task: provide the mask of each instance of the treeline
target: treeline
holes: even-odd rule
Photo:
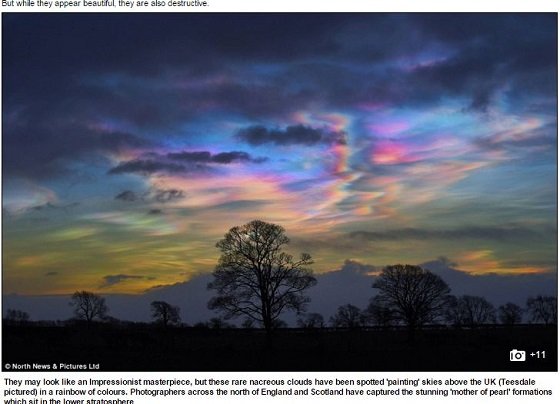
[[[427,325],[445,325],[457,327],[475,327],[483,325],[494,324],[512,325],[525,323],[534,324],[557,324],[557,298],[550,296],[537,296],[528,298],[524,308],[512,302],[504,304],[496,308],[485,297],[464,295],[459,297],[449,295],[448,304],[440,313],[434,313],[432,320],[425,323]],[[310,313],[298,319],[298,327],[305,328],[317,328],[329,326],[337,328],[352,328],[373,326],[378,327],[391,327],[407,325],[406,321],[392,308],[380,303],[378,298],[373,297],[367,307],[363,309],[351,304],[341,305],[334,315],[326,322],[320,313]]]
[[[557,323],[557,298],[552,296],[538,296],[528,298],[525,307],[512,303],[503,304],[496,308],[484,297],[465,295],[458,297],[449,295],[447,307],[425,325],[443,325],[455,327],[474,327],[493,324],[514,325],[526,323],[551,325]],[[325,327],[342,328],[380,327],[385,328],[407,326],[406,321],[400,317],[397,311],[379,302],[378,297],[373,297],[364,309],[351,304],[341,305],[334,314],[327,319],[320,313],[302,313],[297,319],[296,327],[306,329],[327,328]],[[74,317],[66,320],[50,321],[33,321],[27,312],[15,309],[8,309],[3,320],[6,325],[16,326],[20,325],[59,326],[91,325],[92,322],[125,326],[144,326],[149,323],[125,321],[111,317],[104,298],[91,292],[81,291],[74,294],[70,302],[74,307]],[[149,307],[153,321],[149,324],[162,327],[188,327],[212,329],[244,328],[251,329],[259,327],[258,323],[246,319],[239,326],[219,317],[214,317],[204,322],[198,322],[191,325],[181,322],[180,308],[164,301],[153,301]],[[285,328],[289,325],[281,320],[276,320],[272,328]]]

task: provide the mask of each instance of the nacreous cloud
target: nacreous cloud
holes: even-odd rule
[[[472,226],[463,228],[449,229],[433,229],[411,228],[405,228],[389,230],[381,232],[367,231],[357,231],[350,233],[350,237],[356,239],[360,239],[373,241],[382,240],[427,239],[463,239],[467,238],[478,239],[505,240],[520,239],[543,240],[555,233],[554,227],[546,227],[539,232],[529,228],[519,227],[478,227]]]
[[[285,130],[275,129],[268,129],[263,126],[253,126],[240,130],[237,135],[239,138],[253,146],[258,146],[269,143],[281,146],[292,145],[301,145],[312,146],[320,143],[327,144],[346,144],[345,136],[345,132],[334,132],[302,125],[288,126]]]
[[[207,151],[183,151],[179,152],[171,152],[164,155],[153,153],[148,153],[142,158],[122,162],[108,171],[108,174],[121,174],[134,173],[147,176],[160,172],[163,173],[174,174],[206,171],[214,164],[225,165],[239,163],[253,163],[260,164],[267,160],[266,158],[252,158],[248,153],[240,151],[224,152],[218,153],[214,155]]]

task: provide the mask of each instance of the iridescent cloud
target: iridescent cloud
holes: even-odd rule
[[[119,15],[17,15],[3,19],[3,186],[4,292],[47,294],[66,293],[89,287],[102,291],[137,293],[156,285],[171,284],[212,270],[218,256],[215,244],[229,228],[257,218],[283,225],[294,240],[293,250],[309,249],[318,272],[331,270],[349,258],[381,265],[424,262],[438,256],[450,256],[469,274],[556,272],[556,242],[550,235],[557,211],[557,93],[557,15],[539,14],[444,15],[424,14],[283,14],[280,30],[277,15],[144,15],[141,25]],[[533,237],[489,237],[490,229],[522,229]],[[155,33],[149,26],[168,27]]]

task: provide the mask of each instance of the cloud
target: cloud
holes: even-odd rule
[[[178,160],[186,162],[204,162],[206,163],[211,161],[212,157],[210,152],[206,151],[202,151],[190,152],[185,151],[181,152],[169,153],[166,155],[171,159]]]
[[[132,275],[119,274],[117,275],[108,275],[103,277],[103,282],[100,287],[101,288],[111,287],[115,285],[129,280],[146,279],[152,280],[156,278],[152,277],[151,277]]]
[[[265,161],[265,159],[253,159],[249,153],[240,151],[223,152],[212,155],[209,151],[196,151],[194,152],[184,151],[180,152],[168,153],[167,155],[170,159],[175,160],[192,163],[205,163],[228,164],[239,162],[255,162],[259,163]]]
[[[379,272],[382,268],[377,267],[372,265],[360,263],[361,262],[351,259],[346,259],[344,263],[340,269],[340,271],[348,273],[354,273],[368,275],[374,274]]]
[[[239,138],[253,146],[258,146],[269,143],[280,146],[295,145],[299,145],[312,146],[318,144],[334,144],[332,143],[342,144],[346,143],[344,132],[334,132],[302,125],[287,126],[285,130],[275,129],[268,129],[263,126],[252,126],[241,130],[236,134]]]
[[[130,190],[126,190],[122,192],[115,196],[114,200],[119,200],[127,202],[134,202],[139,201],[147,203],[167,203],[172,202],[178,200],[184,199],[186,195],[182,190],[170,188],[171,189],[162,189],[154,188],[149,191],[141,194]]]
[[[555,87],[557,71],[556,20],[548,14],[522,15],[501,14],[489,15],[424,14],[360,15],[283,16],[284,30],[270,32],[271,16],[262,15],[247,28],[247,16],[241,15],[228,19],[218,15],[166,17],[167,32],[147,32],[143,27],[154,25],[162,16],[145,16],[132,20],[122,16],[80,16],[76,21],[54,15],[39,21],[32,15],[12,16],[5,21],[6,57],[4,88],[4,168],[6,174],[36,179],[73,173],[71,162],[161,143],[160,128],[168,133],[188,125],[192,116],[212,122],[220,121],[219,113],[232,113],[255,122],[287,122],[295,112],[315,110],[350,109],[358,105],[373,104],[408,106],[433,105],[452,97],[473,110],[488,110],[500,100],[524,111],[536,103],[554,99],[546,109],[556,111]],[[250,145],[308,145],[343,142],[344,134],[302,125],[278,129],[257,125],[241,130],[239,134]],[[157,165],[147,162],[129,162],[113,169],[115,173],[177,172],[178,167]],[[84,35],[87,47],[67,32],[101,32],[99,26],[114,26],[112,34]],[[246,156],[220,155],[209,156],[216,165],[243,160]],[[142,45],[140,49],[132,49],[127,38],[132,29]],[[240,39],[233,47],[230,37],[232,32]],[[40,45],[30,39],[39,36],[46,38]],[[202,32],[206,39],[201,43],[193,39]],[[43,66],[41,77],[35,75],[37,65]],[[107,46],[108,36],[120,39]],[[415,35],[402,35],[402,26]],[[196,136],[182,133],[187,142]]]
[[[147,176],[159,172],[175,174],[180,173],[200,172],[210,170],[213,165],[227,165],[235,163],[261,163],[267,160],[266,158],[252,158],[249,153],[240,151],[224,152],[213,154],[207,151],[182,151],[180,152],[171,152],[164,155],[151,152],[143,154],[145,158],[135,159],[123,162],[109,170],[108,174],[136,173]]]
[[[173,163],[150,160],[131,160],[129,161],[123,162],[109,170],[108,174],[127,174],[134,173],[144,175],[150,175],[158,172],[177,173],[186,172],[186,167],[182,165]]]
[[[181,190],[177,189],[155,189],[151,195],[154,201],[161,203],[166,203],[174,201],[184,199],[186,194]]]
[[[47,203],[30,207],[29,210],[34,211],[55,211],[59,210],[64,212],[68,212],[68,208],[72,208],[77,206],[81,204],[77,202],[76,202],[65,204],[66,205],[51,203],[52,202],[47,202]]]
[[[126,190],[115,196],[115,200],[119,200],[127,202],[133,202],[138,200],[142,198],[139,196],[134,192],[130,190]]]
[[[421,263],[420,266],[435,273],[448,283],[453,295],[466,295],[482,296],[486,298],[496,306],[510,301],[523,307],[528,297],[538,295],[550,295],[557,296],[556,272],[517,274],[498,274],[494,273],[482,274],[471,274],[464,272],[460,264],[450,262],[447,258],[441,257],[435,260]]]
[[[4,161],[5,175],[37,180],[68,175],[77,175],[69,166],[69,162],[75,161],[99,163],[98,157],[107,153],[117,153],[121,151],[151,145],[152,143],[134,134],[120,131],[104,130],[93,128],[83,124],[75,124],[51,117],[51,120],[31,117],[30,112],[26,112],[14,123],[5,127],[3,135],[4,147],[12,152],[4,154]]]
[[[420,240],[431,239],[465,239],[469,238],[476,239],[507,240],[518,239],[545,239],[556,231],[552,228],[546,228],[539,232],[531,229],[520,227],[480,227],[472,226],[453,229],[404,228],[378,232],[372,231],[355,231],[350,233],[351,238],[374,241],[391,241],[405,239],[416,239]]]
[[[530,119],[525,122],[516,123],[511,129],[507,130],[499,131],[483,137],[478,137],[473,140],[473,144],[483,150],[495,151],[500,150],[513,150],[527,153],[532,152],[542,154],[544,151],[556,149],[556,122],[551,123],[547,123],[534,119]]]

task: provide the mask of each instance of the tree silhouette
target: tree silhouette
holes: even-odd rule
[[[464,318],[462,309],[459,303],[459,299],[455,296],[448,296],[444,311],[444,317],[446,322],[457,327],[461,327],[464,323]]]
[[[235,325],[229,323],[218,317],[214,317],[210,319],[209,319],[207,323],[209,328],[214,329],[228,329],[235,328]]]
[[[394,309],[387,305],[387,302],[378,296],[374,296],[376,297],[371,298],[369,303],[363,314],[365,318],[367,323],[373,325],[386,327],[396,325],[399,321],[396,313]]]
[[[322,328],[326,325],[323,317],[320,313],[310,313],[297,319],[297,323],[298,327],[303,328]]]
[[[152,301],[151,306],[152,316],[156,322],[161,324],[163,327],[167,327],[171,324],[177,324],[180,322],[179,307],[174,306],[164,301]]]
[[[461,320],[461,324],[471,327],[483,324],[495,322],[496,319],[494,306],[483,297],[476,296],[464,295],[457,299],[457,309]]]
[[[15,309],[8,309],[7,312],[5,319],[7,322],[13,325],[21,325],[25,324],[29,321],[30,317],[28,313],[27,312]]]
[[[310,254],[303,253],[296,262],[293,257],[282,250],[290,242],[282,226],[256,220],[241,226],[231,228],[216,245],[221,252],[218,264],[213,273],[214,279],[207,287],[216,291],[218,296],[211,299],[208,305],[210,309],[222,311],[226,319],[241,316],[257,321],[270,333],[276,321],[282,312],[292,310],[299,312],[303,311],[309,299],[302,294],[305,290],[316,284],[316,280],[312,275],[312,271],[307,267],[313,263]]]
[[[72,296],[70,305],[74,307],[74,313],[77,318],[86,321],[88,325],[96,318],[103,320],[108,310],[104,298],[91,292],[85,291],[76,291]]]
[[[523,313],[523,309],[519,306],[513,303],[506,303],[505,305],[501,305],[498,309],[498,315],[499,319],[502,324],[511,325],[517,324],[522,321]]]
[[[418,266],[397,264],[392,266],[386,266],[372,286],[380,291],[377,296],[377,303],[391,309],[395,315],[395,319],[403,322],[408,326],[411,338],[415,329],[425,324],[433,321],[442,314],[448,299],[450,289],[446,283],[437,275]]]
[[[351,304],[347,304],[338,307],[337,312],[330,319],[330,323],[335,327],[356,328],[364,325],[364,316],[359,308]]]
[[[534,298],[529,298],[527,301],[527,310],[530,316],[531,321],[539,323],[550,324],[555,324],[557,321],[557,298],[552,296],[542,296],[540,295]]]

